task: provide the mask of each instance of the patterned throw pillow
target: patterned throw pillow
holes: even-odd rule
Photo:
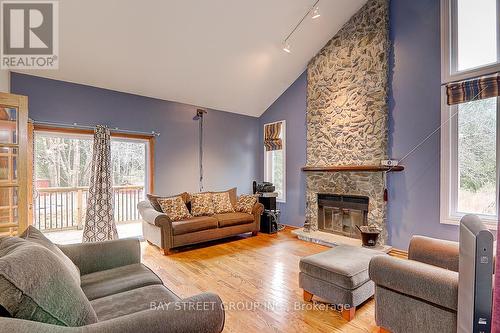
[[[186,192],[184,192],[176,195],[163,196],[152,194],[146,194],[147,198],[150,202],[154,209],[160,212],[162,212],[162,210],[158,200],[163,199],[174,198],[172,197],[181,196],[186,204],[189,200],[189,194]]]
[[[250,214],[252,214],[253,207],[257,201],[257,197],[254,195],[241,195],[238,199],[238,201],[236,205],[236,211],[240,212],[244,212]]]
[[[157,199],[162,211],[168,216],[171,221],[176,221],[188,219],[192,217],[188,210],[184,201],[180,195],[175,197]]]
[[[235,206],[236,208],[237,198],[237,188],[235,187],[230,189],[229,189],[225,191],[212,192],[213,194],[220,193],[228,193],[230,198],[231,203],[234,209]]]
[[[218,193],[213,193],[213,196],[214,210],[216,214],[234,212],[234,208],[231,202],[229,193],[227,192],[216,192]]]
[[[191,194],[191,212],[193,216],[212,215],[214,214],[214,208],[213,197],[212,193],[208,192],[200,193]]]

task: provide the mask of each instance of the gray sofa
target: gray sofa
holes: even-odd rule
[[[260,203],[255,203],[251,214],[240,212],[235,212],[195,217],[185,220],[172,222],[167,215],[160,211],[156,210],[148,200],[138,202],[138,210],[142,218],[142,224],[143,236],[149,243],[162,249],[165,255],[169,255],[172,249],[187,245],[197,244],[208,241],[220,239],[250,232],[255,235],[259,232],[261,216],[264,210],[264,206]]]
[[[216,294],[204,293],[189,298],[181,299],[163,285],[161,279],[141,263],[140,245],[138,240],[127,239],[103,242],[58,246],[61,251],[76,265],[80,272],[81,290],[90,303],[92,315],[96,317],[91,324],[74,327],[48,324],[55,317],[48,317],[46,311],[41,318],[39,308],[43,308],[43,299],[36,304],[38,313],[32,310],[34,304],[28,304],[31,308],[31,312],[40,318],[47,319],[44,323],[38,321],[26,320],[27,313],[18,310],[19,304],[13,305],[12,290],[8,291],[9,281],[8,270],[17,270],[11,265],[20,260],[26,262],[31,254],[40,265],[45,265],[43,269],[23,268],[27,276],[31,276],[35,279],[41,279],[36,272],[41,271],[57,259],[52,253],[41,246],[24,244],[25,240],[11,236],[11,240],[0,239],[0,270],[4,270],[0,276],[0,303],[4,317],[0,317],[0,332],[35,332],[39,333],[78,332],[134,333],[139,332],[221,332],[224,324],[224,311],[221,300]],[[44,277],[51,283],[52,288],[63,288],[57,285],[61,279],[66,279],[65,291],[79,285],[69,275],[57,269],[53,270],[55,276]],[[31,299],[22,301],[25,307],[27,301],[32,303],[44,293],[47,284],[42,280],[40,286],[17,297],[28,295]],[[55,306],[56,315],[65,309],[65,293],[55,293],[56,297],[60,297]],[[26,289],[36,283],[27,282]],[[60,250],[48,248],[53,252]],[[61,267],[60,261],[55,267]],[[45,261],[45,257],[49,257],[49,261]],[[14,282],[18,288],[19,282]]]
[[[370,261],[369,270],[370,279],[375,283],[375,311],[376,323],[385,331],[396,333],[430,332],[455,333],[457,325],[458,286],[459,246],[458,243],[419,236],[414,236],[410,243],[407,260],[386,256],[375,257]]]

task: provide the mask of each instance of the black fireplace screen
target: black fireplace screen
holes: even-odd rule
[[[360,234],[356,227],[359,226],[367,225],[367,219],[369,199],[368,197],[348,195],[326,194],[318,194],[318,228],[320,231],[324,231],[342,235],[355,238],[360,238]]]

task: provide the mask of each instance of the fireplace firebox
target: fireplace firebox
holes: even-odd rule
[[[338,234],[354,238],[361,238],[359,231],[356,226],[368,225],[368,212],[369,198],[363,196],[328,194],[318,193],[318,230]]]

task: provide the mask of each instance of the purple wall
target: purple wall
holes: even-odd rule
[[[286,203],[278,204],[281,211],[281,222],[288,225],[297,226],[303,226],[305,219],[305,175],[299,170],[306,164],[306,104],[307,74],[305,71],[266,111],[260,118],[260,147],[263,147],[263,126],[267,123],[286,119]],[[263,148],[259,152],[260,179],[263,179]]]
[[[196,107],[188,105],[87,86],[14,73],[11,74],[11,92],[29,96],[29,117],[35,120],[68,123],[77,123],[87,125],[104,124],[112,127],[143,131],[156,131],[161,133],[156,142],[155,151],[155,193],[168,194],[198,190],[198,124],[192,120]],[[213,110],[208,110],[205,120],[205,150],[204,155],[205,189],[210,190],[224,189],[237,186],[240,193],[251,193],[251,182],[259,176],[259,164],[255,157],[259,154],[259,122],[257,118]]]
[[[440,2],[435,0],[408,1],[404,0],[391,0],[390,35],[393,42],[392,71],[392,90],[390,94],[389,153],[396,158],[400,158],[440,125],[440,68]],[[439,219],[440,183],[440,133],[438,132],[424,145],[404,161],[405,171],[389,175],[389,197],[388,222],[390,242],[395,248],[406,249],[412,235],[418,234],[433,237],[454,240],[458,240],[458,227],[441,224]]]

